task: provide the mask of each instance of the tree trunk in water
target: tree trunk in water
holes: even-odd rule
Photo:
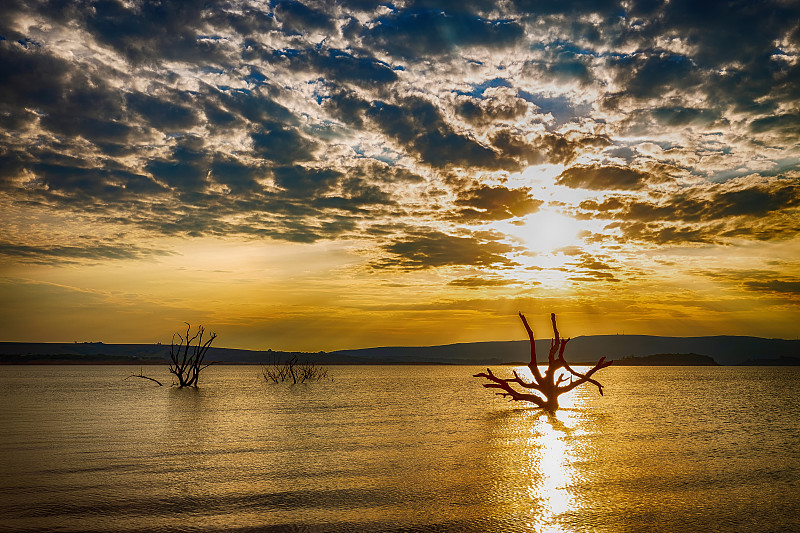
[[[190,386],[196,387],[200,372],[215,362],[204,363],[205,356],[211,344],[216,337],[214,332],[204,343],[203,338],[205,331],[204,326],[198,326],[197,333],[190,337],[191,327],[187,322],[187,329],[185,337],[179,333],[174,334],[170,351],[171,363],[168,370],[177,377],[179,389]],[[176,336],[181,340],[177,345],[174,341]],[[191,345],[196,339],[196,345]]]
[[[554,412],[559,408],[558,397],[584,383],[591,383],[597,386],[602,396],[603,392],[602,385],[590,377],[596,372],[611,365],[613,361],[605,361],[604,357],[599,360],[597,364],[583,375],[571,368],[564,358],[564,351],[570,339],[562,339],[558,331],[555,314],[550,314],[554,336],[548,354],[548,364],[544,375],[539,371],[535,345],[534,334],[523,314],[518,313],[528,334],[531,348],[531,357],[528,366],[534,381],[530,382],[523,380],[516,371],[512,371],[513,378],[501,378],[493,374],[490,368],[473,376],[487,378],[490,382],[482,385],[486,388],[494,388],[503,390],[495,394],[510,398],[514,401],[528,401],[547,411]],[[510,384],[516,384],[525,389],[533,390],[529,393],[517,391]],[[563,368],[567,373],[556,376],[558,370]]]

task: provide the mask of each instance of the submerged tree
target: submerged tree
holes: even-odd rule
[[[473,376],[487,378],[491,383],[485,383],[483,387],[502,389],[497,395],[508,397],[514,401],[528,401],[543,409],[553,412],[559,408],[558,397],[584,383],[591,383],[597,386],[601,395],[603,395],[602,385],[590,377],[596,372],[611,365],[613,361],[606,362],[604,356],[590,370],[582,374],[571,368],[564,358],[564,351],[569,339],[561,339],[557,327],[555,314],[551,314],[551,319],[554,335],[549,351],[547,368],[543,375],[539,370],[537,362],[534,334],[524,315],[519,313],[529,337],[531,349],[531,358],[528,366],[534,378],[534,382],[526,382],[516,371],[512,371],[514,378],[500,378],[493,374],[490,368]],[[512,383],[535,392],[519,392],[513,388]],[[567,373],[558,372],[562,367]]]
[[[205,330],[203,326],[198,326],[196,334],[191,335],[191,325],[188,322],[185,336],[178,333],[173,334],[170,352],[171,363],[168,370],[177,377],[179,388],[191,386],[196,387],[200,372],[216,362],[203,362],[211,344],[216,337],[216,333],[212,333],[207,340],[203,340]],[[180,339],[179,343],[175,343],[176,338]]]
[[[278,383],[287,382],[290,378],[293,384],[320,381],[327,378],[328,374],[328,370],[317,365],[313,362],[309,360],[300,361],[297,355],[291,355],[286,362],[282,362],[279,356],[274,357],[272,363],[269,367],[262,367],[262,375],[267,382]]]

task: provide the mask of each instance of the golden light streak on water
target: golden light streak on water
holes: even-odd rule
[[[636,368],[612,367],[602,373],[606,396],[587,385],[562,396],[557,415],[488,394],[472,377],[479,368],[452,366],[375,366],[331,368],[335,380],[307,386],[267,386],[256,367],[213,367],[199,390],[178,390],[123,378],[130,368],[77,366],[73,367],[0,367],[0,530],[105,532],[220,531],[281,533],[285,531],[387,533],[438,531],[445,533],[487,533],[665,531],[692,533],[699,531],[794,531],[800,503],[797,495],[800,404],[799,371],[793,368],[693,367]]]

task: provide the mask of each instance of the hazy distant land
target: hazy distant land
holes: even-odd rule
[[[671,337],[636,335],[603,335],[574,337],[567,350],[567,360],[576,364],[596,361],[601,357],[614,360],[619,365],[800,365],[800,340],[771,339],[739,336]],[[320,364],[446,364],[491,365],[517,363],[525,364],[529,359],[529,342],[525,340],[450,344],[438,346],[382,347],[309,353],[266,350],[262,351],[222,348],[211,348],[207,359],[229,364],[262,364],[296,355]],[[165,364],[169,356],[169,344],[105,344],[100,342],[72,343],[27,343],[1,342],[0,347],[0,364]],[[545,359],[550,340],[545,339],[535,342],[541,360]]]

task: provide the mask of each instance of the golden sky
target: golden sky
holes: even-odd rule
[[[524,311],[543,335],[549,334],[547,315],[556,311],[565,336],[621,333],[683,336],[728,334],[797,338],[800,319],[800,8],[779,2],[723,6],[712,12],[694,3],[589,2],[572,4],[410,2],[243,2],[233,2],[5,3],[0,9],[0,251],[0,341],[166,342],[187,321],[218,332],[218,345],[251,349],[326,350],[386,345],[422,345],[525,338],[515,315]]]

